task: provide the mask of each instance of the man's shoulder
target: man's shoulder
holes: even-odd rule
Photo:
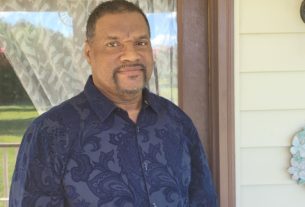
[[[42,147],[50,149],[55,151],[63,149],[61,148],[56,148],[63,143],[71,143],[68,145],[63,145],[61,146],[67,150],[64,151],[69,151],[70,144],[76,139],[80,128],[80,116],[78,111],[81,105],[86,105],[86,101],[82,94],[82,93],[58,105],[51,108],[51,109],[37,117],[29,126],[26,131],[23,137],[22,148],[31,146],[36,147]]]
[[[88,103],[83,93],[83,92],[63,102],[58,105],[53,107],[39,116],[34,120],[34,123],[39,123],[44,122],[47,120],[60,121],[70,123],[74,120],[80,118],[79,115],[79,111],[80,113],[81,109],[88,108]]]
[[[192,120],[190,118],[181,108],[171,101],[161,96],[155,94],[151,94],[154,100],[154,101],[163,112],[167,115],[179,121],[182,121],[187,123],[192,124]]]

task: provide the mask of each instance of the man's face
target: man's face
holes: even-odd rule
[[[92,75],[94,83],[100,90],[114,94],[131,94],[140,93],[148,80],[150,79],[153,66],[153,57],[148,28],[142,15],[135,12],[123,12],[125,13],[110,14],[106,14],[99,19],[96,24],[94,38],[85,44],[85,54],[89,63],[92,68]]]

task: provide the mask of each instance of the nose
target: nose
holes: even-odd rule
[[[134,45],[126,45],[124,48],[123,52],[120,58],[122,62],[137,62],[140,58],[140,56],[137,50]]]

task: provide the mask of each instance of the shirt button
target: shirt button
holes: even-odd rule
[[[157,207],[157,204],[156,203],[152,203],[152,207]]]
[[[146,172],[148,169],[148,162],[146,161],[144,161],[143,166]]]

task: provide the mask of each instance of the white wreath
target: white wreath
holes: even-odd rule
[[[304,129],[296,134],[293,138],[292,145],[290,149],[292,156],[290,163],[291,165],[288,171],[292,176],[292,179],[297,181],[300,184],[305,184],[305,127]]]

